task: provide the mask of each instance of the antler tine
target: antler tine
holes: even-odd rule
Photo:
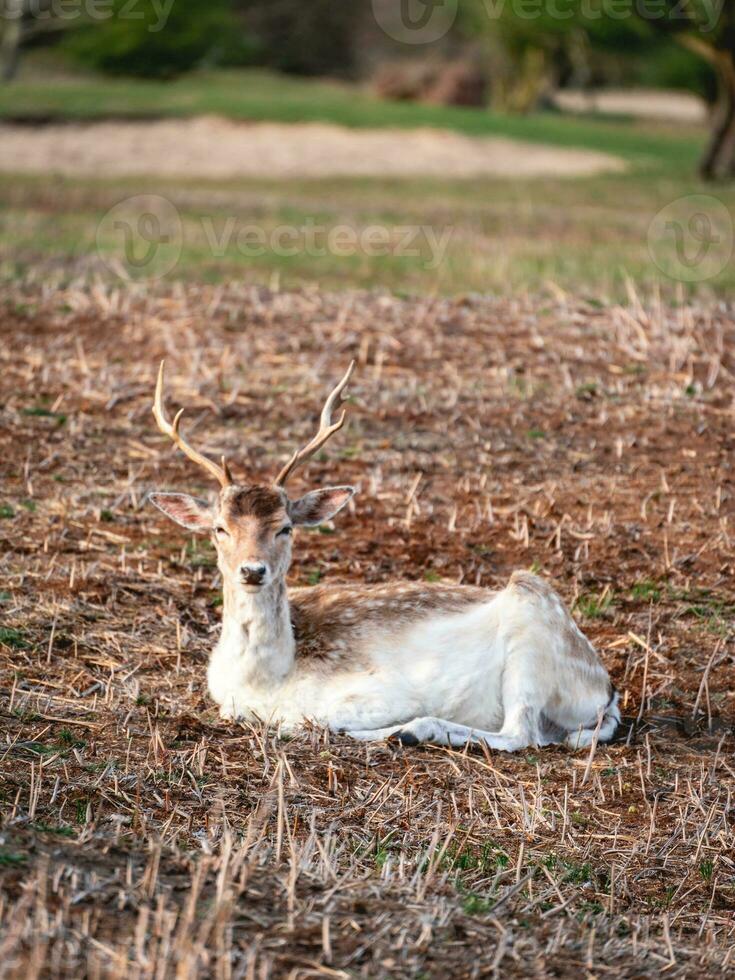
[[[275,486],[284,486],[291,473],[299,466],[314,455],[329,438],[343,426],[346,414],[344,409],[336,422],[332,423],[332,413],[336,405],[342,402],[341,396],[351,377],[356,362],[352,360],[344,376],[328,396],[321,413],[319,430],[314,438],[305,446],[295,452],[276,477]]]
[[[175,444],[190,459],[215,477],[223,488],[230,485],[233,480],[224,456],[222,456],[222,463],[221,467],[207,457],[193,449],[182,436],[179,430],[181,416],[184,411],[183,407],[177,412],[172,423],[166,418],[163,402],[163,389],[164,367],[165,361],[161,360],[154,397],[153,413],[160,430],[170,438]]]

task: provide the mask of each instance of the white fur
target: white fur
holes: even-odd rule
[[[452,745],[483,741],[492,748],[512,751],[534,744],[564,741],[576,748],[589,744],[596,734],[601,742],[611,737],[619,720],[616,695],[611,701],[608,673],[556,595],[540,580],[527,574],[520,586],[512,581],[506,589],[459,612],[422,614],[413,622],[368,619],[360,629],[361,591],[355,590],[355,617],[345,616],[345,642],[351,646],[347,652],[337,648],[329,664],[296,657],[286,597],[282,581],[253,594],[243,592],[226,606],[222,635],[212,655],[208,673],[209,689],[224,718],[261,719],[289,730],[309,719],[367,741],[396,736],[407,742],[428,741]]]

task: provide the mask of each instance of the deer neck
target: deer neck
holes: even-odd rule
[[[295,645],[285,582],[281,579],[256,592],[248,593],[236,585],[225,582],[223,590],[223,624],[220,644],[224,646],[238,659],[247,679],[252,683],[271,683],[283,680],[293,667],[295,651]]]

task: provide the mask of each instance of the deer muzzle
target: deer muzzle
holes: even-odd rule
[[[262,586],[265,582],[269,568],[262,562],[254,561],[243,563],[240,568],[240,574],[242,583],[247,586]]]

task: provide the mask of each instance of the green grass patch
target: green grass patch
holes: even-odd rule
[[[0,643],[17,650],[26,649],[30,648],[31,644],[26,639],[22,631],[14,628],[6,627],[0,627]]]
[[[633,585],[630,592],[632,598],[636,600],[657,603],[660,601],[663,593],[661,586],[651,580],[640,580]]]
[[[607,591],[596,595],[591,593],[581,595],[577,600],[575,604],[575,609],[579,610],[584,617],[591,618],[598,618],[604,616],[613,604],[613,593],[611,589]]]
[[[22,866],[27,860],[27,856],[25,855],[12,852],[5,849],[0,849],[0,867],[13,867]]]
[[[469,891],[464,897],[462,903],[462,907],[465,914],[473,916],[488,914],[492,909],[495,903],[492,899]]]
[[[669,590],[669,597],[681,605],[680,615],[693,617],[700,621],[708,632],[718,636],[727,636],[732,633],[735,620],[735,602],[703,588],[697,588],[689,590]]]
[[[76,837],[76,833],[72,827],[61,825],[54,825],[42,822],[30,823],[30,827],[35,830],[41,832],[53,834],[59,836],[70,838]]]
[[[492,841],[487,841],[481,847],[466,845],[460,848],[453,844],[448,847],[442,862],[443,869],[456,872],[477,871],[485,873],[493,873],[508,866],[509,858],[503,849],[499,847]]]
[[[701,862],[699,866],[699,871],[701,876],[705,882],[709,883],[712,878],[714,870],[714,862],[708,859]]]
[[[648,227],[658,211],[675,198],[703,190],[691,175],[675,179],[637,174],[567,180],[563,177],[526,180],[484,178],[475,180],[412,178],[399,180],[352,178],[309,180],[98,179],[56,178],[52,192],[43,177],[0,174],[0,281],[16,281],[52,260],[62,281],[74,279],[94,259],[96,273],[119,283],[114,270],[100,261],[123,258],[121,241],[103,223],[99,241],[97,231],[104,214],[122,199],[142,193],[160,194],[175,206],[181,218],[182,237],[179,260],[164,280],[239,281],[297,287],[317,283],[324,288],[385,288],[397,294],[513,293],[540,290],[548,282],[595,302],[626,301],[630,281],[644,298],[658,291],[675,300],[679,286],[656,268],[648,248]],[[684,296],[727,296],[735,292],[735,265],[729,263],[714,279],[682,288]],[[354,230],[358,243],[352,254],[342,256],[324,245],[332,231],[343,225]],[[378,224],[395,236],[387,254],[373,254],[362,244],[366,230]],[[281,255],[273,243],[274,230],[285,225],[301,235],[293,252]],[[257,255],[244,248],[239,232],[254,224],[263,235],[266,245]],[[735,214],[735,188],[717,187],[717,197]],[[317,249],[306,247],[304,230],[316,223],[321,229]],[[400,248],[397,228],[415,228],[411,249]],[[517,397],[531,397],[524,378],[509,381]],[[49,407],[29,405],[26,414],[47,415]]]
[[[497,136],[564,147],[589,148],[621,156],[643,167],[663,163],[667,169],[694,169],[705,136],[686,127],[645,125],[543,112],[520,115],[503,114],[489,110],[380,100],[358,86],[335,82],[291,77],[255,70],[211,70],[188,74],[170,82],[75,75],[30,75],[0,88],[0,118],[40,121],[180,117],[214,114],[237,120],[293,122],[323,122],[358,128],[442,128],[474,136]]]

